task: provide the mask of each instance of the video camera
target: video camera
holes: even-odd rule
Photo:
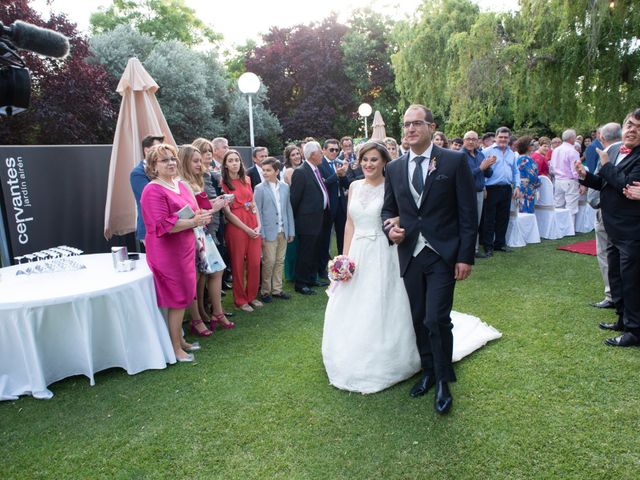
[[[46,29],[20,21],[16,21],[10,26],[6,26],[0,21],[0,116],[10,116],[22,112],[30,105],[31,81],[29,71],[25,63],[16,50],[21,49],[29,51],[45,56],[57,58],[63,58],[69,53],[69,41],[65,36],[52,30]]]

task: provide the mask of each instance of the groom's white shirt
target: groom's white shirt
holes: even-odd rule
[[[425,184],[431,162],[431,154],[433,145],[431,142],[428,147],[424,152],[419,154],[414,152],[411,148],[409,152],[408,177],[411,194],[417,206],[420,206],[422,195],[417,192],[413,186],[412,181],[416,167],[416,163],[412,160],[418,156],[422,156],[425,158],[420,165],[423,177],[423,184]],[[413,254],[414,258],[426,247],[428,247],[435,252],[439,253],[429,244],[420,231]]]

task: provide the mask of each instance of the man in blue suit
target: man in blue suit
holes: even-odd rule
[[[147,135],[142,140],[143,159],[133,168],[130,174],[130,183],[136,201],[137,213],[136,240],[140,241],[144,247],[146,231],[142,216],[140,202],[141,196],[145,186],[149,183],[150,179],[145,175],[145,159],[148,152],[153,146],[164,142],[164,136],[158,135]]]

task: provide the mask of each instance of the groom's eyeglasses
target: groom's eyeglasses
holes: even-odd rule
[[[416,128],[418,128],[428,124],[429,123],[424,120],[414,120],[416,121],[412,121],[404,122],[402,125],[404,129],[408,129],[412,126]]]

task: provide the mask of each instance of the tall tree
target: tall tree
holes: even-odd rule
[[[176,40],[191,46],[207,41],[217,43],[222,37],[211,29],[197,16],[195,11],[186,5],[185,0],[144,0],[140,2],[132,0],[114,0],[110,6],[101,8],[91,15],[90,22],[94,34],[110,31],[119,25],[132,25],[139,31],[150,35],[159,41]]]
[[[111,75],[111,81],[114,89],[130,57],[137,56],[159,86],[157,97],[177,143],[188,143],[198,136],[210,138],[229,134],[231,140],[248,144],[248,135],[243,135],[242,127],[248,120],[246,103],[241,105],[242,100],[235,91],[235,82],[231,84],[224,68],[219,62],[216,49],[203,52],[192,49],[178,41],[157,42],[148,34],[142,33],[127,25],[120,25],[109,31],[91,38],[92,62],[104,65]],[[256,125],[256,137],[276,149],[280,149],[280,144],[272,142],[282,131],[275,117],[261,105],[265,100],[263,91],[258,97],[255,111]],[[116,109],[120,103],[120,95],[114,95],[113,99]]]
[[[103,66],[88,64],[85,60],[89,53],[86,39],[79,34],[75,24],[69,21],[66,16],[54,14],[45,22],[26,0],[16,0],[0,4],[0,20],[7,25],[18,19],[62,33],[69,38],[71,48],[68,57],[64,59],[47,58],[24,51],[19,52],[23,57],[31,73],[32,81],[31,105],[28,110],[13,117],[0,120],[0,136],[5,144],[72,144],[109,143],[113,137],[117,112],[112,107],[109,97],[110,84],[108,75]]]
[[[572,126],[587,132],[600,123],[622,119],[627,111],[640,103],[640,56],[638,26],[640,22],[640,6],[637,1],[629,0],[600,1],[596,0],[577,0],[570,2],[558,0],[521,0],[521,12],[506,27],[514,48],[512,109],[518,126],[541,122],[556,130]]]
[[[370,103],[374,110],[379,110],[385,121],[387,134],[398,138],[400,134],[400,115],[397,108],[398,96],[395,86],[395,77],[391,64],[391,56],[395,47],[392,40],[392,33],[394,22],[388,17],[382,15],[369,8],[354,11],[348,26],[350,28],[343,38],[341,44],[343,55],[344,70],[353,87],[354,102],[358,104],[362,102]]]
[[[479,14],[478,6],[469,0],[425,0],[419,9],[417,22],[400,22],[396,25],[395,38],[398,44],[398,52],[391,56],[396,76],[396,85],[403,103],[422,103],[430,108],[439,124],[443,123],[448,117],[452,93],[449,87],[449,76],[453,65],[457,63],[456,52],[450,47],[449,39],[458,32],[468,32],[476,20]]]
[[[263,35],[263,45],[253,49],[246,60],[246,69],[259,75],[268,89],[270,110],[276,114],[283,127],[285,139],[299,139],[310,135],[322,138],[339,135],[352,131],[354,115],[357,106],[353,97],[351,83],[345,72],[341,42],[348,28],[338,23],[334,14],[316,25],[300,25],[289,28],[272,27],[268,34]]]

